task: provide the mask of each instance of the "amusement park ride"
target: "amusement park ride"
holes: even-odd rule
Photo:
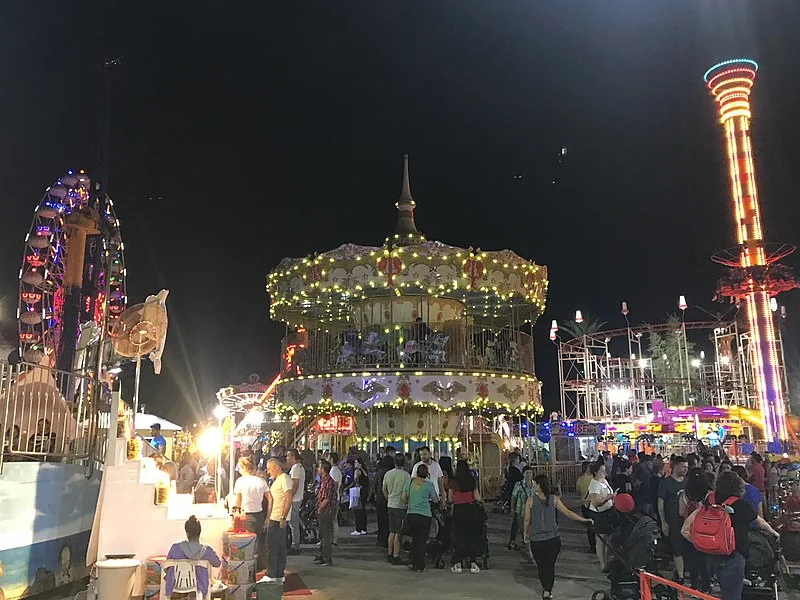
[[[534,369],[532,326],[544,310],[547,287],[547,269],[506,250],[486,251],[460,248],[427,239],[416,227],[406,157],[395,232],[380,246],[343,245],[330,251],[301,258],[286,258],[267,276],[271,318],[286,323],[280,376],[273,384],[272,410],[292,423],[286,430],[286,444],[302,442],[305,447],[338,449],[337,440],[356,441],[364,448],[393,444],[408,451],[424,444],[448,453],[462,443],[483,454],[484,463],[499,465],[502,443],[494,425],[496,415],[541,415],[540,384]],[[236,394],[223,390],[223,402],[233,403]]]
[[[70,171],[49,188],[35,210],[20,271],[19,306],[18,312],[20,357],[25,363],[54,367],[65,372],[99,367],[103,359],[108,359],[110,348],[101,342],[126,306],[124,246],[111,198],[95,189],[89,177],[84,171]],[[93,334],[83,337],[84,348],[77,347],[81,330],[92,330]],[[77,349],[94,348],[90,353],[82,352],[81,365],[75,362]]]
[[[795,246],[766,244],[763,236],[749,125],[751,116],[749,98],[758,66],[750,59],[733,59],[712,66],[703,77],[719,108],[719,118],[724,130],[730,175],[737,247],[713,255],[713,260],[728,267],[728,272],[718,285],[716,296],[729,298],[743,309],[743,320],[669,323],[596,332],[557,342],[563,416],[605,422],[609,434],[685,433],[701,437],[744,433],[749,439],[763,438],[773,452],[783,451],[782,444],[794,440],[795,418],[788,416],[785,397],[787,384],[780,325],[786,314],[773,297],[798,286],[791,270],[778,262],[795,250]],[[679,377],[663,377],[666,355],[648,356],[652,335],[673,335],[678,345]],[[711,344],[711,356],[690,359],[687,331]],[[613,358],[609,345],[618,348],[627,341],[627,355]],[[686,302],[682,296],[678,306],[685,314]],[[622,304],[622,314],[628,319],[627,303]],[[555,325],[550,338],[557,338]]]

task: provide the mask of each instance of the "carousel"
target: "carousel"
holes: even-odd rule
[[[271,318],[286,324],[280,379],[275,387],[274,412],[294,416],[293,441],[302,447],[345,451],[355,445],[372,455],[388,444],[408,452],[426,444],[438,455],[467,455],[485,468],[499,467],[501,451],[509,446],[498,417],[519,421],[541,415],[540,383],[535,374],[532,327],[544,310],[547,290],[547,269],[508,250],[492,251],[457,247],[428,239],[416,228],[406,156],[396,227],[381,247],[348,243],[329,251],[300,258],[286,258],[267,276]]]

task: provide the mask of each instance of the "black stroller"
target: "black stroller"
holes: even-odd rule
[[[597,534],[613,555],[609,563],[610,597],[605,591],[598,591],[593,594],[593,600],[609,599],[620,600],[638,600],[640,596],[639,574],[640,570],[657,571],[660,562],[665,554],[663,541],[656,521],[645,513],[636,510],[630,513],[620,513],[621,522],[617,531],[607,536]],[[653,588],[653,597],[661,597],[670,590],[658,590]]]
[[[778,543],[772,538],[759,530],[751,530],[749,534],[749,555],[745,568],[745,582],[742,594],[743,600],[778,599],[778,581],[780,562],[780,549]]]
[[[431,560],[433,567],[439,569],[443,569],[445,565],[444,555],[452,549],[452,540],[451,533],[452,517],[449,513],[436,509],[431,512],[433,516],[429,536],[429,540],[426,545],[426,554]]]

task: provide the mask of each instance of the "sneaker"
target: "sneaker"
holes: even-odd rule
[[[319,566],[326,567],[333,566],[333,562],[332,559],[330,560],[321,562],[319,565]]]
[[[391,564],[396,565],[402,565],[406,564],[405,560],[403,560],[400,556],[394,557],[393,555],[390,559]]]
[[[552,599],[552,593],[548,591],[543,591],[542,596],[544,600],[548,600]]]
[[[475,574],[479,573],[480,571],[480,569],[477,564],[473,562],[470,566],[470,573]]]
[[[462,565],[460,564],[456,564],[451,567],[451,572],[455,573],[456,574],[461,574],[462,572]]]
[[[360,531],[356,530],[355,530],[350,533],[351,536],[361,536],[362,534]]]
[[[325,562],[322,556],[318,556],[313,559],[313,562],[319,564]]]
[[[266,577],[261,580],[270,583],[284,583],[285,581],[285,577]]]

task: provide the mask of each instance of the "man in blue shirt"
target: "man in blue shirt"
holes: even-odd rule
[[[161,434],[161,426],[158,422],[151,425],[151,437],[150,444],[159,452],[163,455],[165,455],[167,446],[165,438]]]

